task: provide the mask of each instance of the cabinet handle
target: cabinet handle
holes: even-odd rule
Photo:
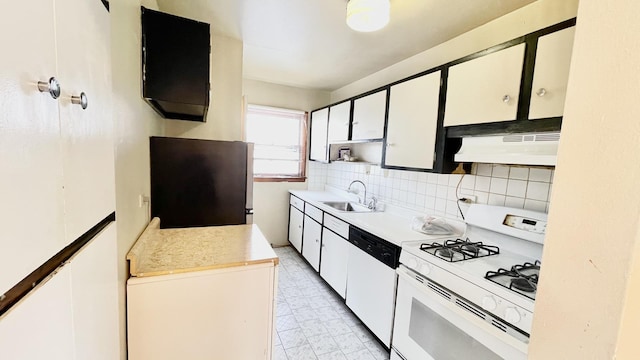
[[[320,240],[316,239],[315,242],[318,243],[319,241]]]
[[[88,100],[86,94],[83,92],[81,92],[79,96],[71,96],[71,103],[74,104],[81,105],[82,109],[86,109],[88,105]]]
[[[51,96],[53,99],[57,99],[60,95],[61,89],[60,85],[58,81],[55,77],[51,77],[48,82],[38,81],[37,86],[39,91],[42,92],[48,92]]]
[[[351,124],[356,125],[360,123],[357,121],[355,121]]]
[[[298,225],[298,228],[301,229],[303,227],[300,225]]]
[[[502,99],[503,102],[505,103],[509,103],[511,99],[512,98],[508,95],[504,95]]]
[[[536,95],[540,97],[544,97],[546,95],[547,91],[545,88],[540,88],[536,93]]]
[[[389,147],[396,145],[393,143],[387,143],[386,146]]]
[[[347,122],[344,122],[343,124],[344,126],[348,126],[349,124],[348,120]]]

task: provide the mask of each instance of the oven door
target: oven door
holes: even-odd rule
[[[491,359],[527,359],[527,345],[492,325],[482,318],[484,312],[445,289],[401,265],[397,270],[399,277],[392,346],[406,360],[441,360],[474,359],[478,360]]]

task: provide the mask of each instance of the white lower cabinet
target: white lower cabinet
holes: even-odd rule
[[[290,210],[289,225],[289,229],[288,240],[297,251],[300,252],[302,251],[303,224],[304,218],[304,214],[299,210],[291,205]]]
[[[321,259],[320,275],[343,299],[345,297],[347,282],[347,272],[349,245],[348,241],[330,230],[325,228],[322,234]]]
[[[382,263],[355,246],[349,243],[347,281],[347,291],[346,304],[378,338],[388,347],[390,346],[392,329],[397,277],[395,270]]]
[[[322,229],[321,225],[310,217],[305,214],[304,219],[303,242],[302,255],[311,265],[316,271],[319,271]]]
[[[186,359],[193,360],[226,359],[271,359],[274,306],[274,293],[277,286],[277,268],[272,264],[255,264],[244,266],[237,266],[212,270],[136,278],[132,277],[127,281],[128,355],[129,360],[165,360]]]

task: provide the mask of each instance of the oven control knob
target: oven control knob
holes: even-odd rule
[[[420,266],[419,272],[424,275],[429,275],[431,271],[431,267],[428,263],[424,263]]]
[[[412,257],[407,260],[407,264],[406,265],[410,268],[416,270],[418,264],[416,259]]]
[[[511,307],[505,309],[505,320],[510,323],[514,324],[519,322],[521,320],[521,316],[519,312],[515,308]]]
[[[496,301],[495,300],[492,296],[486,296],[482,298],[482,304],[481,304],[483,309],[488,311],[492,311],[496,309],[497,305]]]

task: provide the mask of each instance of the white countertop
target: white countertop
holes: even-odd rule
[[[387,211],[379,212],[366,212],[362,213],[352,212],[343,212],[322,203],[322,201],[354,201],[346,196],[336,193],[328,191],[318,191],[290,190],[289,192],[295,196],[331,215],[394,244],[400,247],[402,242],[409,241],[431,241],[442,238],[450,238],[451,235],[444,236],[428,235],[412,230],[410,225],[414,216],[428,214],[423,214],[415,213],[409,210],[404,211],[392,210],[387,205]],[[463,227],[465,224],[452,220],[458,225]]]

